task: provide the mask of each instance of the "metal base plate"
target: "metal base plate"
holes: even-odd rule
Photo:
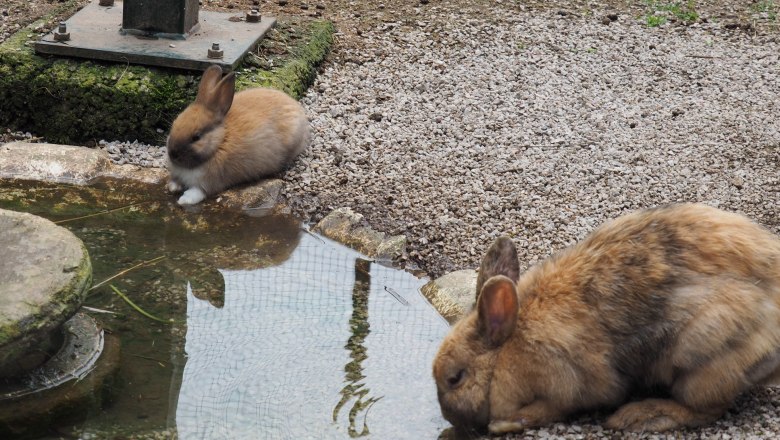
[[[148,65],[194,70],[205,70],[209,65],[217,64],[228,70],[234,69],[246,54],[275,23],[275,17],[263,17],[260,22],[252,23],[242,20],[244,13],[226,13],[207,11],[199,11],[199,23],[185,39],[173,39],[125,34],[120,32],[122,21],[122,1],[116,1],[112,7],[99,6],[98,1],[94,0],[65,22],[71,39],[60,42],[54,41],[54,31],[35,44],[35,50],[40,53]],[[224,57],[217,59],[208,58],[208,52],[213,43],[219,43]]]

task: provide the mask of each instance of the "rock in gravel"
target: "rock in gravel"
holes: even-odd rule
[[[449,273],[427,283],[421,288],[421,292],[445,319],[452,324],[462,317],[472,306],[475,302],[476,294],[476,285],[478,274],[477,270],[469,269],[465,269]]]
[[[316,225],[313,230],[329,238],[358,250],[371,257],[381,260],[392,260],[401,256],[406,246],[406,238],[402,235],[388,236],[371,228],[366,222],[361,214],[353,212],[350,208],[339,208],[331,212]]]

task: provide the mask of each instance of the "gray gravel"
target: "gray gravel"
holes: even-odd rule
[[[502,18],[481,19],[441,10],[435,19],[385,24],[363,35],[368,49],[354,55],[358,61],[329,65],[305,99],[315,132],[313,148],[287,175],[290,196],[304,196],[299,208],[314,220],[334,207],[347,205],[366,215],[371,223],[391,233],[407,233],[413,243],[409,254],[435,276],[453,269],[476,266],[487,245],[499,234],[511,234],[520,245],[522,262],[529,265],[581,237],[603,221],[630,210],[676,201],[698,201],[746,213],[777,231],[778,149],[780,145],[780,78],[780,46],[775,34],[754,37],[744,32],[728,30],[716,23],[650,29],[628,15],[606,26],[597,16],[560,16],[556,11],[504,14]]]
[[[316,222],[335,207],[350,206],[382,232],[409,236],[408,264],[420,266],[433,276],[475,265],[493,238],[507,233],[517,240],[525,267],[578,239],[599,224],[626,211],[676,201],[699,201],[745,213],[779,232],[776,210],[777,169],[780,126],[779,38],[777,32],[748,32],[718,19],[686,26],[670,23],[659,28],[647,28],[634,10],[618,12],[616,21],[605,20],[608,9],[572,13],[562,9],[528,10],[513,3],[494,3],[492,9],[476,4],[400,5],[354,14],[347,8],[330,8],[341,31],[334,54],[304,99],[315,134],[312,148],[286,173],[288,201],[305,220]],[[163,167],[164,148],[141,143],[99,142],[115,162]]]
[[[98,142],[98,148],[105,151],[113,162],[119,164],[133,164],[145,167],[156,167],[160,168],[165,167],[165,159],[166,151],[165,147],[146,144],[136,141],[132,142],[110,141],[102,140]]]

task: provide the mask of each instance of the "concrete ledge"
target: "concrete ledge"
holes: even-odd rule
[[[83,378],[72,376],[72,380],[57,387],[51,387],[35,393],[35,398],[0,398],[0,438],[39,438],[46,435],[47,429],[54,420],[61,423],[63,419],[76,421],[83,420],[89,412],[99,411],[102,405],[111,400],[113,391],[116,387],[114,382],[118,371],[120,356],[120,341],[118,336],[106,334],[104,338],[103,350],[93,370]],[[103,389],[102,393],[94,392]]]
[[[38,180],[50,182],[83,185],[100,176],[108,170],[111,164],[107,155],[101,151],[78,147],[61,145],[15,142],[0,146],[0,178],[30,180]]]
[[[157,185],[161,194],[173,203],[178,196],[166,192],[162,185],[168,178],[167,170],[159,168],[145,168],[132,165],[116,165],[110,162],[108,155],[104,151],[83,147],[52,144],[39,144],[23,142],[15,142],[0,146],[0,179],[13,179],[55,183],[66,183],[76,185],[89,185],[101,178],[115,179],[143,184]],[[206,201],[233,210],[240,210],[250,216],[261,217],[278,212],[280,208],[280,195],[285,181],[275,178],[261,180],[230,189]]]
[[[38,34],[34,29],[54,16],[73,11],[78,7],[77,1],[71,0],[64,3],[50,14],[20,30],[0,46],[0,126],[34,133],[54,143],[78,144],[102,139],[138,141],[160,144],[175,117],[195,96],[200,73],[122,64],[104,63],[35,55],[29,36]],[[251,54],[246,57],[252,61],[236,69],[238,89],[261,86],[277,88],[299,99],[316,75],[316,66],[327,54],[332,43],[333,25],[327,21],[312,21],[297,17],[279,17],[277,25],[261,43],[259,56]],[[263,47],[275,49],[265,56]]]

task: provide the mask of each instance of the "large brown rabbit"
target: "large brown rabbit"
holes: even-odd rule
[[[443,416],[455,426],[479,429],[487,426],[492,433],[517,431],[561,420],[573,412],[595,408],[620,406],[605,424],[612,429],[659,431],[706,424],[720,417],[740,393],[769,379],[780,364],[780,239],[742,216],[695,204],[682,204],[636,212],[607,223],[580,242],[519,275],[516,248],[508,238],[498,238],[484,257],[477,282],[477,307],[457,323],[443,343],[432,366]],[[659,397],[625,403],[639,390]]]
[[[310,127],[304,111],[299,103],[284,93],[273,89],[257,88],[247,90],[234,94],[235,77],[232,72],[222,77],[222,69],[214,64],[205,71],[200,83],[196,100],[181,113],[173,123],[167,143],[168,157],[168,166],[171,176],[168,188],[171,192],[185,191],[177,202],[182,205],[197,204],[208,196],[216,194],[234,185],[279,172],[309,145]]]

